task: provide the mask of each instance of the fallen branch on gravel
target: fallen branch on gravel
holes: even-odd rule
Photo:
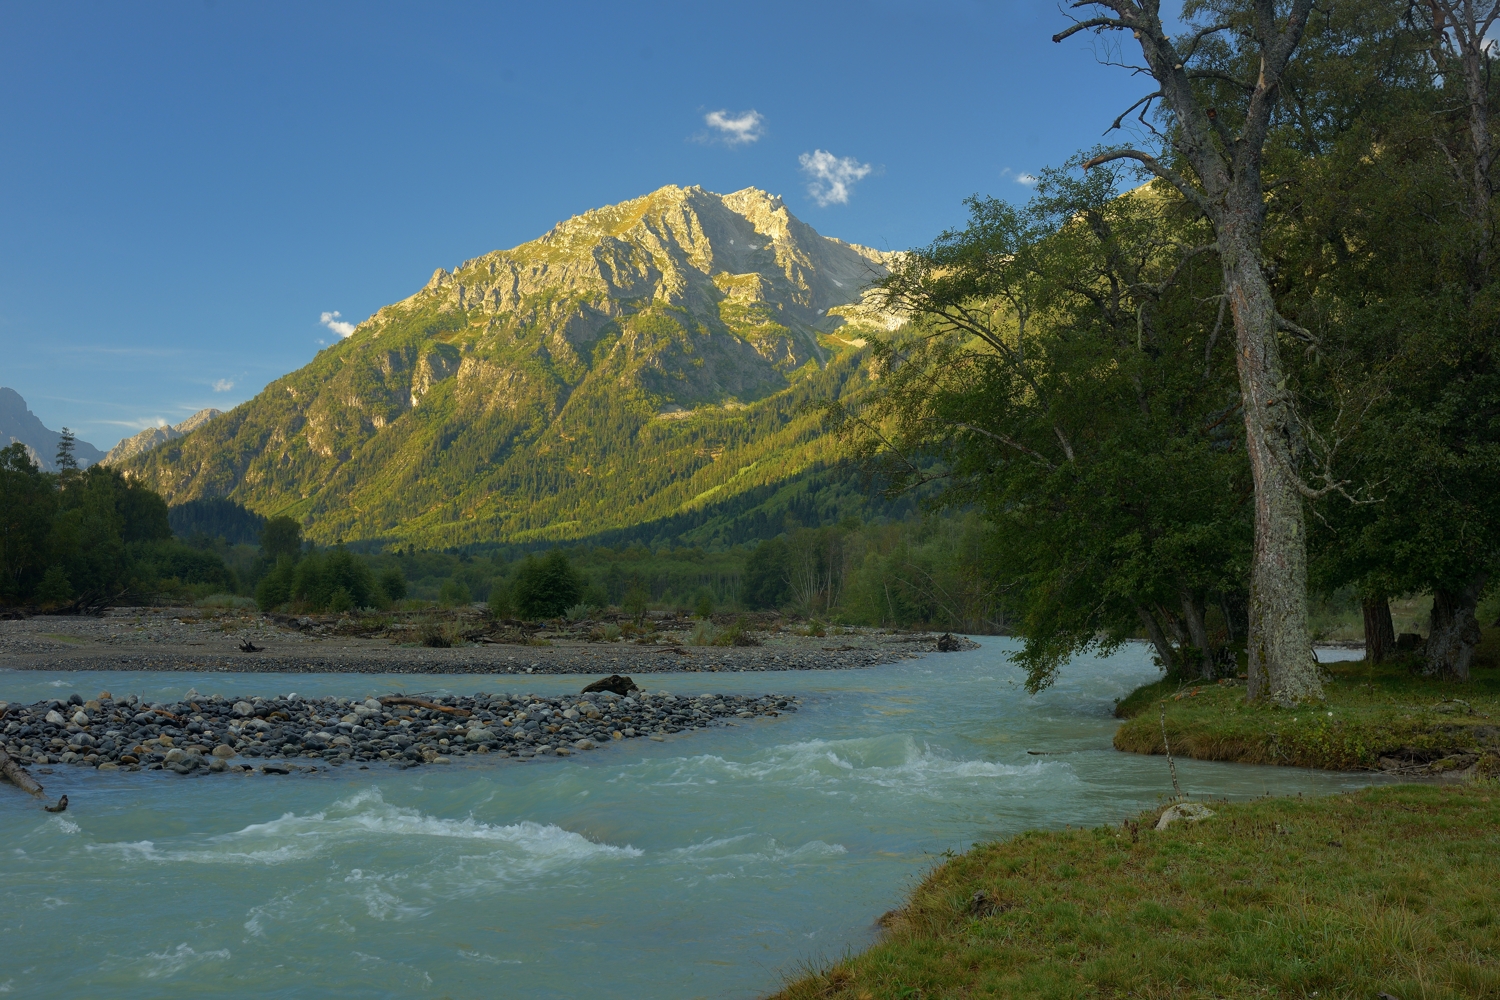
[[[465,717],[472,714],[468,709],[446,706],[422,699],[402,696],[389,696],[376,699],[381,705],[404,705],[417,706]]]

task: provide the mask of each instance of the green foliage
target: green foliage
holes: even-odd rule
[[[306,610],[324,610],[330,607],[337,592],[342,591],[351,608],[373,607],[376,591],[373,575],[365,562],[342,547],[325,552],[310,552],[296,564],[291,586],[291,599]]]
[[[285,605],[291,600],[296,575],[297,559],[291,555],[283,554],[277,558],[274,568],[260,580],[256,587],[255,596],[257,606],[263,611],[270,611]]]
[[[388,602],[394,603],[403,599],[407,596],[408,590],[406,580],[399,567],[389,566],[381,572],[378,582],[378,589]]]
[[[700,588],[694,600],[694,614],[701,619],[707,619],[712,615],[714,608],[713,594],[705,588]]]
[[[489,611],[492,617],[499,619],[510,619],[514,613],[514,604],[510,587],[502,581],[491,586],[488,602]]]
[[[302,550],[302,526],[296,519],[285,516],[278,516],[266,520],[260,534],[260,545],[263,557],[275,563],[283,556],[298,558]]]
[[[52,565],[47,568],[35,593],[36,600],[43,606],[56,606],[69,602],[75,594],[62,566]]]
[[[469,604],[473,600],[469,590],[460,580],[449,580],[443,584],[439,594],[439,603],[446,608]]]
[[[772,609],[780,607],[788,598],[790,591],[789,575],[790,569],[787,540],[779,536],[761,542],[751,554],[746,565],[741,598],[746,607],[757,609]]]
[[[578,603],[582,592],[582,587],[577,574],[566,555],[559,550],[554,550],[541,559],[529,555],[518,569],[513,586],[513,596],[517,609],[523,617],[535,619],[562,617],[568,608]]]
[[[261,539],[267,519],[230,500],[221,498],[206,498],[189,501],[169,508],[167,513],[171,529],[176,536],[185,541],[198,536],[223,539],[228,544],[255,544]]]
[[[1220,269],[1208,252],[1183,257],[1181,247],[1212,242],[1204,221],[1156,186],[1117,197],[1121,175],[1096,167],[1081,179],[1065,171],[1045,171],[1032,201],[1022,209],[991,199],[971,199],[968,225],[909,255],[883,284],[889,299],[916,317],[905,331],[876,343],[876,358],[885,374],[854,409],[833,408],[840,425],[868,456],[882,460],[898,489],[932,475],[919,456],[938,463],[947,484],[938,505],[977,508],[993,526],[966,547],[983,550],[992,586],[1006,585],[1031,690],[1049,684],[1059,665],[1088,646],[1109,648],[1148,630],[1165,666],[1211,674],[1232,662],[1230,647],[1245,637],[1242,619],[1250,534],[1248,469],[1234,414],[1237,385],[1225,340],[1215,340]],[[804,566],[789,574],[791,599],[808,609],[813,549],[793,545]],[[877,594],[866,584],[859,603],[873,609],[883,599],[892,616],[903,593]],[[1218,634],[1202,637],[1210,607],[1228,608]],[[949,594],[947,615],[970,618]],[[947,588],[933,584],[927,593],[940,601]]]
[[[150,490],[101,465],[82,471],[72,468],[57,474],[43,474],[26,456],[23,445],[13,445],[0,451],[0,600],[22,603],[35,600],[53,606],[75,599],[90,601],[148,596],[194,585],[234,587],[234,576],[217,555],[173,542],[165,501]]]

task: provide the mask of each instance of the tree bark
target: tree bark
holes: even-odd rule
[[[1258,189],[1253,203],[1226,215],[1242,216],[1220,227],[1219,243],[1238,346],[1237,363],[1254,487],[1254,531],[1248,644],[1248,697],[1253,700],[1268,698],[1283,706],[1324,696],[1307,626],[1306,576],[1307,568],[1304,506],[1295,471],[1301,448],[1300,434],[1285,384],[1277,337],[1276,314],[1270,288],[1258,261],[1262,209]]]
[[[1378,597],[1366,597],[1362,599],[1365,647],[1365,660],[1372,664],[1382,663],[1389,659],[1395,650],[1395,635],[1388,599],[1382,595]]]
[[[1482,573],[1461,590],[1435,589],[1430,621],[1430,632],[1426,647],[1426,661],[1421,673],[1425,675],[1467,682],[1475,649],[1481,637],[1481,629],[1475,613],[1479,597],[1488,579],[1488,573]]]

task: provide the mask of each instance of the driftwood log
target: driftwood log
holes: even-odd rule
[[[422,707],[464,717],[472,714],[468,709],[446,706],[418,698],[402,696],[389,696],[376,699],[381,705],[405,705]]]
[[[2,749],[0,749],[0,773],[13,784],[32,795],[41,798],[44,794],[42,786],[26,771]]]

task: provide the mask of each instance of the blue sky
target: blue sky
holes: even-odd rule
[[[162,2],[147,4],[3,3],[0,20],[0,383],[17,389],[49,427],[70,426],[102,448],[156,420],[175,422],[206,405],[227,409],[308,360],[337,334],[319,320],[354,322],[418,289],[436,268],[535,238],[562,218],[672,183],[729,191],[752,185],[782,194],[793,212],[825,234],[892,250],[923,243],[963,218],[962,198],[976,192],[1024,199],[1024,176],[1098,142],[1108,123],[1144,89],[1122,71],[1100,66],[1087,36],[1054,45],[1049,36],[1069,22],[1050,0],[747,4]]]

